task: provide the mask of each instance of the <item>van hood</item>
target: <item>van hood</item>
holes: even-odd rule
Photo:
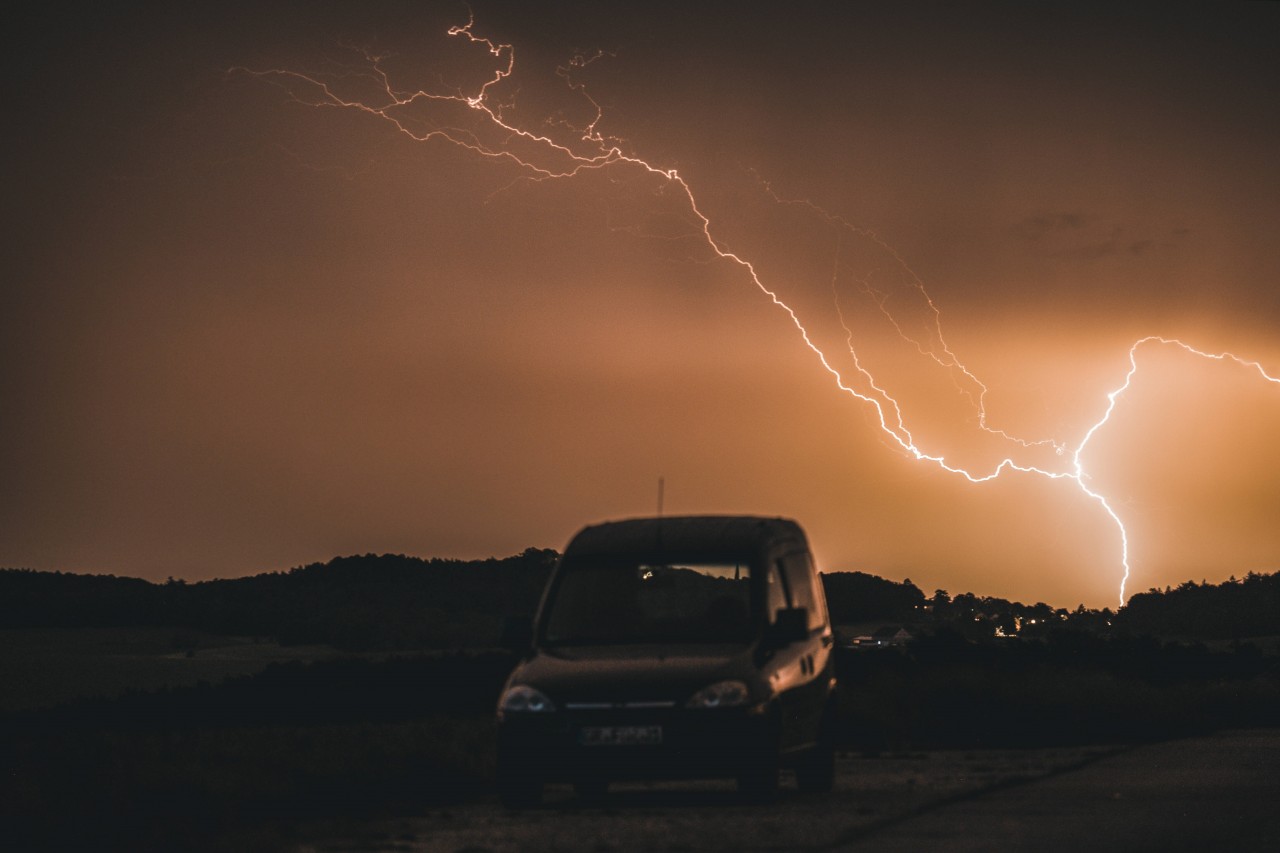
[[[760,690],[760,673],[752,661],[752,647],[712,645],[687,647],[634,646],[581,646],[540,649],[513,672],[508,685],[529,685],[543,692],[561,709],[569,705],[625,705],[635,703],[667,703],[681,705],[699,690],[719,681],[734,679],[744,681],[755,695]]]

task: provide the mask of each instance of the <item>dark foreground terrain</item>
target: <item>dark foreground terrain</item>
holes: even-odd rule
[[[1244,730],[1135,748],[1069,772],[952,803],[884,828],[838,849],[882,853],[936,849],[952,851],[1023,850],[1103,853],[1137,851],[1235,851],[1249,853],[1280,850],[1280,730]]]
[[[394,840],[406,849],[578,849],[579,838],[596,837],[592,850],[822,847],[854,841],[858,833],[929,805],[1011,779],[1042,776],[1111,750],[1235,729],[1280,729],[1277,658],[1248,645],[1220,648],[1066,634],[1045,640],[981,645],[942,631],[899,648],[840,651],[837,660],[841,686],[837,725],[843,773],[834,798],[787,796],[767,811],[741,805],[730,785],[619,789],[602,810],[582,810],[565,790],[549,810],[516,816],[497,811],[493,785],[493,705],[515,656],[499,651],[340,654],[206,635],[178,646],[157,632],[105,628],[81,637],[32,629],[5,633],[6,683],[18,686],[0,719],[0,849],[169,850],[276,850],[332,842],[355,832],[359,848],[383,849]]]
[[[1280,730],[1245,730],[1130,748],[936,753],[875,759],[847,758],[840,762],[836,789],[831,795],[801,795],[789,789],[772,806],[748,806],[737,801],[730,786],[711,783],[689,785],[619,786],[597,805],[578,802],[566,787],[543,808],[513,814],[491,801],[431,811],[419,817],[351,824],[317,822],[303,828],[294,849],[301,851],[590,851],[788,850],[883,851],[1093,851],[1272,851],[1280,849]]]
[[[1215,748],[1177,751],[1216,731],[1280,731],[1280,574],[1141,594],[1120,613],[1058,610],[938,591],[928,601],[917,588],[851,572],[823,577],[844,638],[836,656],[841,691],[835,720],[842,778],[832,797],[801,797],[791,790],[769,809],[744,806],[728,784],[617,788],[601,806],[577,803],[568,788],[554,793],[547,809],[512,815],[496,808],[493,704],[518,655],[495,647],[504,615],[530,615],[554,553],[531,550],[506,560],[459,564],[394,556],[345,558],[280,574],[191,585],[22,571],[0,572],[0,850],[243,851],[293,849],[591,850],[826,849],[890,838],[914,826],[945,844],[905,842],[901,849],[977,846],[1047,849],[1039,827],[1019,822],[1043,813],[1075,826],[1077,807],[1114,825],[1080,819],[1093,847],[1113,840],[1127,850],[1205,804],[1220,804],[1173,840],[1198,839],[1206,849],[1243,849],[1272,831],[1249,816],[1251,791],[1275,792],[1273,783],[1247,779],[1255,755],[1277,769],[1273,737],[1239,749],[1243,757],[1209,761]],[[1007,788],[1011,782],[1042,777],[1086,780],[1077,795],[1058,794],[974,819],[977,830],[922,823],[992,799],[981,790],[1038,792],[1049,782]],[[1111,783],[1087,775],[1121,758],[1090,761],[1118,750],[1119,756],[1167,756],[1132,767],[1130,788],[1100,794]],[[1149,802],[1191,803],[1176,814],[1152,811]],[[1171,776],[1165,765],[1186,758],[1190,775]],[[1047,835],[1081,840],[1061,826]],[[1169,784],[1158,796],[1142,786]],[[1214,777],[1224,768],[1246,776]]]

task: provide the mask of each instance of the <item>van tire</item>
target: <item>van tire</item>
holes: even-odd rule
[[[497,784],[500,801],[505,808],[514,810],[535,808],[542,803],[544,785],[541,780],[524,775],[510,774],[503,774],[498,777]]]
[[[804,754],[795,769],[798,787],[801,792],[810,793],[829,793],[834,788],[835,772],[835,740],[834,705],[829,703],[820,723],[817,742],[811,750]]]
[[[779,780],[780,772],[777,763],[773,763],[747,771],[738,775],[736,780],[739,793],[747,800],[754,803],[764,803],[773,801],[777,796],[779,788]]]
[[[604,800],[608,794],[609,782],[606,778],[594,777],[582,777],[573,782],[575,796],[582,802],[588,804],[597,804]]]
[[[800,791],[806,793],[830,793],[834,787],[835,773],[835,753],[830,743],[817,745],[796,767],[797,785]]]

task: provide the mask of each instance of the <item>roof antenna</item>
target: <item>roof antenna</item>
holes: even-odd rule
[[[656,550],[659,554],[664,550],[662,531],[664,487],[664,478],[659,475],[658,484],[657,517],[654,531],[655,545]]]

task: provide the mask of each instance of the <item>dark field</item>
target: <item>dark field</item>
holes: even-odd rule
[[[341,654],[330,647],[297,647],[161,629],[7,631],[3,675],[24,690],[6,691],[0,764],[9,769],[0,784],[4,849],[278,849],[429,817],[433,836],[480,807],[500,823],[508,819],[494,805],[492,704],[514,657],[498,651]],[[943,633],[899,649],[840,652],[842,790],[864,790],[847,804],[856,825],[1012,778],[1042,775],[1118,747],[1231,727],[1280,725],[1280,700],[1275,657],[1246,644],[1217,650],[1145,640],[1064,636],[1048,641],[977,645]],[[699,800],[731,811],[744,809],[724,783],[619,791],[610,802],[630,809]],[[529,818],[554,835],[556,808],[576,808],[566,788],[548,811]],[[785,807],[820,811],[831,806],[787,792]],[[814,830],[823,838],[849,828],[847,817]],[[719,849],[719,841],[689,838],[684,849]],[[678,808],[658,823],[684,820]],[[472,844],[463,832],[454,850]]]
[[[327,645],[283,646],[269,638],[231,637],[190,630],[158,627],[113,627],[109,628],[19,628],[0,631],[0,682],[7,686],[0,696],[0,712],[46,708],[86,698],[114,698],[129,692],[219,682],[233,676],[251,675],[277,662],[327,660],[339,655]]]

